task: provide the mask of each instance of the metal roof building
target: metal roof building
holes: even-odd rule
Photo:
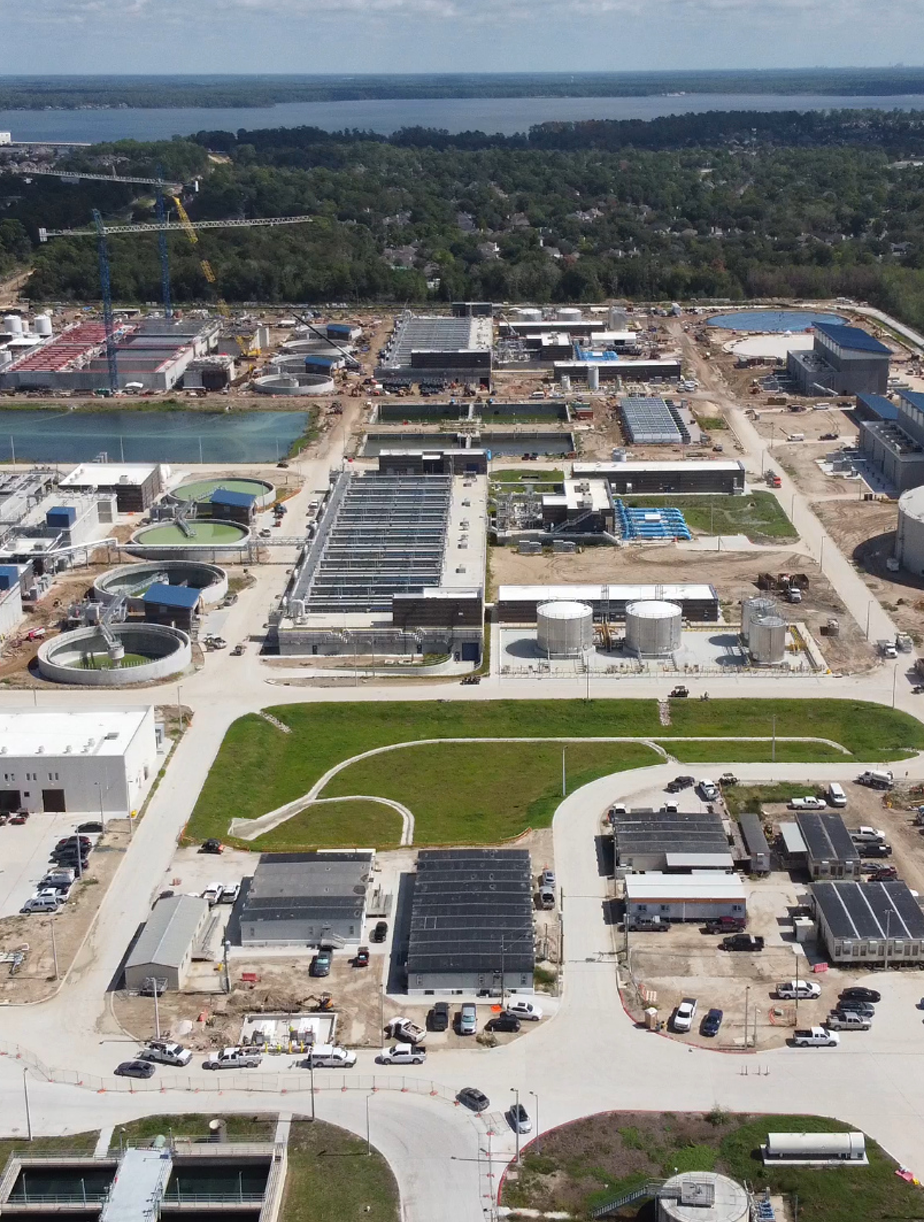
[[[719,596],[711,584],[649,584],[627,585],[622,584],[514,585],[499,586],[495,603],[497,620],[501,623],[536,623],[538,606],[548,602],[571,601],[586,603],[593,607],[595,621],[601,622],[622,621],[625,617],[627,603],[650,601],[669,601],[681,606],[685,618],[695,622],[717,622],[719,612]]]
[[[166,988],[178,989],[183,986],[191,959],[194,944],[208,917],[209,905],[207,901],[196,896],[178,895],[158,900],[126,962],[124,972],[126,989],[140,989],[148,979],[166,980]]]
[[[522,849],[472,849],[424,850],[419,853],[412,903],[407,966],[408,993],[417,994],[439,991],[493,996],[505,992],[533,993],[534,981],[533,882],[529,852]]]
[[[372,850],[262,854],[243,901],[240,920],[241,942],[243,946],[292,945],[318,945],[333,946],[362,941],[367,890],[375,854]]]
[[[697,869],[732,870],[733,862],[721,816],[716,813],[671,812],[662,810],[637,809],[613,816],[613,833],[617,870],[621,872],[682,872]]]
[[[689,434],[684,438],[677,420],[663,398],[655,396],[630,396],[620,400],[619,404],[623,426],[628,441],[634,444],[665,445],[680,445],[684,440],[689,441]]]
[[[763,828],[760,816],[753,812],[743,812],[739,820],[741,832],[746,848],[750,856],[750,872],[757,874],[769,873],[771,868],[771,858],[770,849]]]
[[[924,914],[914,895],[904,882],[894,880],[882,882],[820,882],[812,885],[811,891],[820,940],[824,942],[828,956],[834,962],[862,965],[878,963],[888,966],[895,964],[916,964],[924,961]]]
[[[858,878],[860,874],[860,855],[840,815],[833,813],[806,811],[797,813],[796,821],[807,851],[808,868],[813,878]]]
[[[746,917],[746,892],[742,879],[736,874],[711,870],[688,874],[663,874],[655,872],[643,874],[627,874],[624,881],[626,913],[628,917],[656,917],[669,921],[700,921],[726,916],[742,919]]]

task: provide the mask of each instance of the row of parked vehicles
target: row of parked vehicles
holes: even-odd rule
[[[75,881],[81,877],[89,865],[89,855],[95,844],[90,836],[102,832],[102,823],[91,821],[80,825],[76,832],[59,840],[50,854],[49,867],[34,893],[25,903],[20,911],[25,914],[36,913],[55,913],[66,902],[69,892]]]
[[[836,1005],[822,1025],[794,1030],[792,1044],[797,1047],[837,1047],[840,1041],[839,1032],[843,1030],[870,1031],[875,1014],[875,1004],[881,1000],[881,994],[875,990],[862,987],[850,987],[841,992]]]

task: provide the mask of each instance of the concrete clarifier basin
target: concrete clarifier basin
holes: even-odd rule
[[[218,566],[194,561],[173,560],[123,565],[104,574],[93,583],[93,598],[105,606],[119,596],[126,596],[130,611],[141,611],[143,607],[143,595],[151,585],[158,583],[192,588],[200,591],[203,603],[207,605],[218,604],[228,592],[228,573]]]
[[[126,546],[133,554],[148,560],[178,560],[209,563],[244,563],[248,561],[251,545],[251,531],[241,524],[217,519],[198,518],[187,520],[188,536],[176,522],[150,524],[136,531]]]
[[[272,395],[297,396],[315,396],[335,394],[335,385],[333,379],[326,375],[301,373],[293,375],[276,374],[259,377],[253,381],[253,389],[258,393]]]
[[[102,687],[123,687],[135,684],[164,680],[183,671],[191,665],[191,639],[185,632],[164,624],[113,624],[110,630],[117,643],[116,653],[124,649],[124,658],[115,657],[98,626],[80,628],[45,641],[37,654],[39,673],[48,681],[70,685]]]

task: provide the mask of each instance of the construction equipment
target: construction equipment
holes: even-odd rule
[[[780,573],[776,575],[764,572],[758,574],[756,582],[758,589],[786,595],[791,591],[807,591],[810,584],[808,575],[797,573]]]

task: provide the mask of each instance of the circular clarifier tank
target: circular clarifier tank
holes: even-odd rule
[[[98,578],[93,587],[95,600],[105,605],[119,597],[127,598],[130,610],[140,610],[143,606],[143,596],[152,585],[161,584],[199,589],[203,604],[210,605],[217,603],[228,593],[228,575],[220,566],[192,561],[158,561],[120,566]]]
[[[38,665],[41,676],[49,681],[80,686],[123,687],[141,683],[162,681],[184,671],[191,663],[191,640],[185,632],[165,625],[140,623],[112,625],[109,630],[112,638],[107,640],[99,626],[84,627],[52,638],[42,644],[38,652]]]
[[[154,524],[137,530],[127,546],[134,554],[151,559],[224,560],[228,562],[243,562],[246,558],[252,532],[246,527],[234,522],[203,518],[189,520],[183,525],[173,522]]]
[[[271,482],[249,477],[240,478],[230,477],[192,480],[181,484],[170,493],[171,498],[179,502],[207,501],[214,492],[220,490],[229,491],[255,496],[257,508],[264,508],[275,500],[275,488]]]

